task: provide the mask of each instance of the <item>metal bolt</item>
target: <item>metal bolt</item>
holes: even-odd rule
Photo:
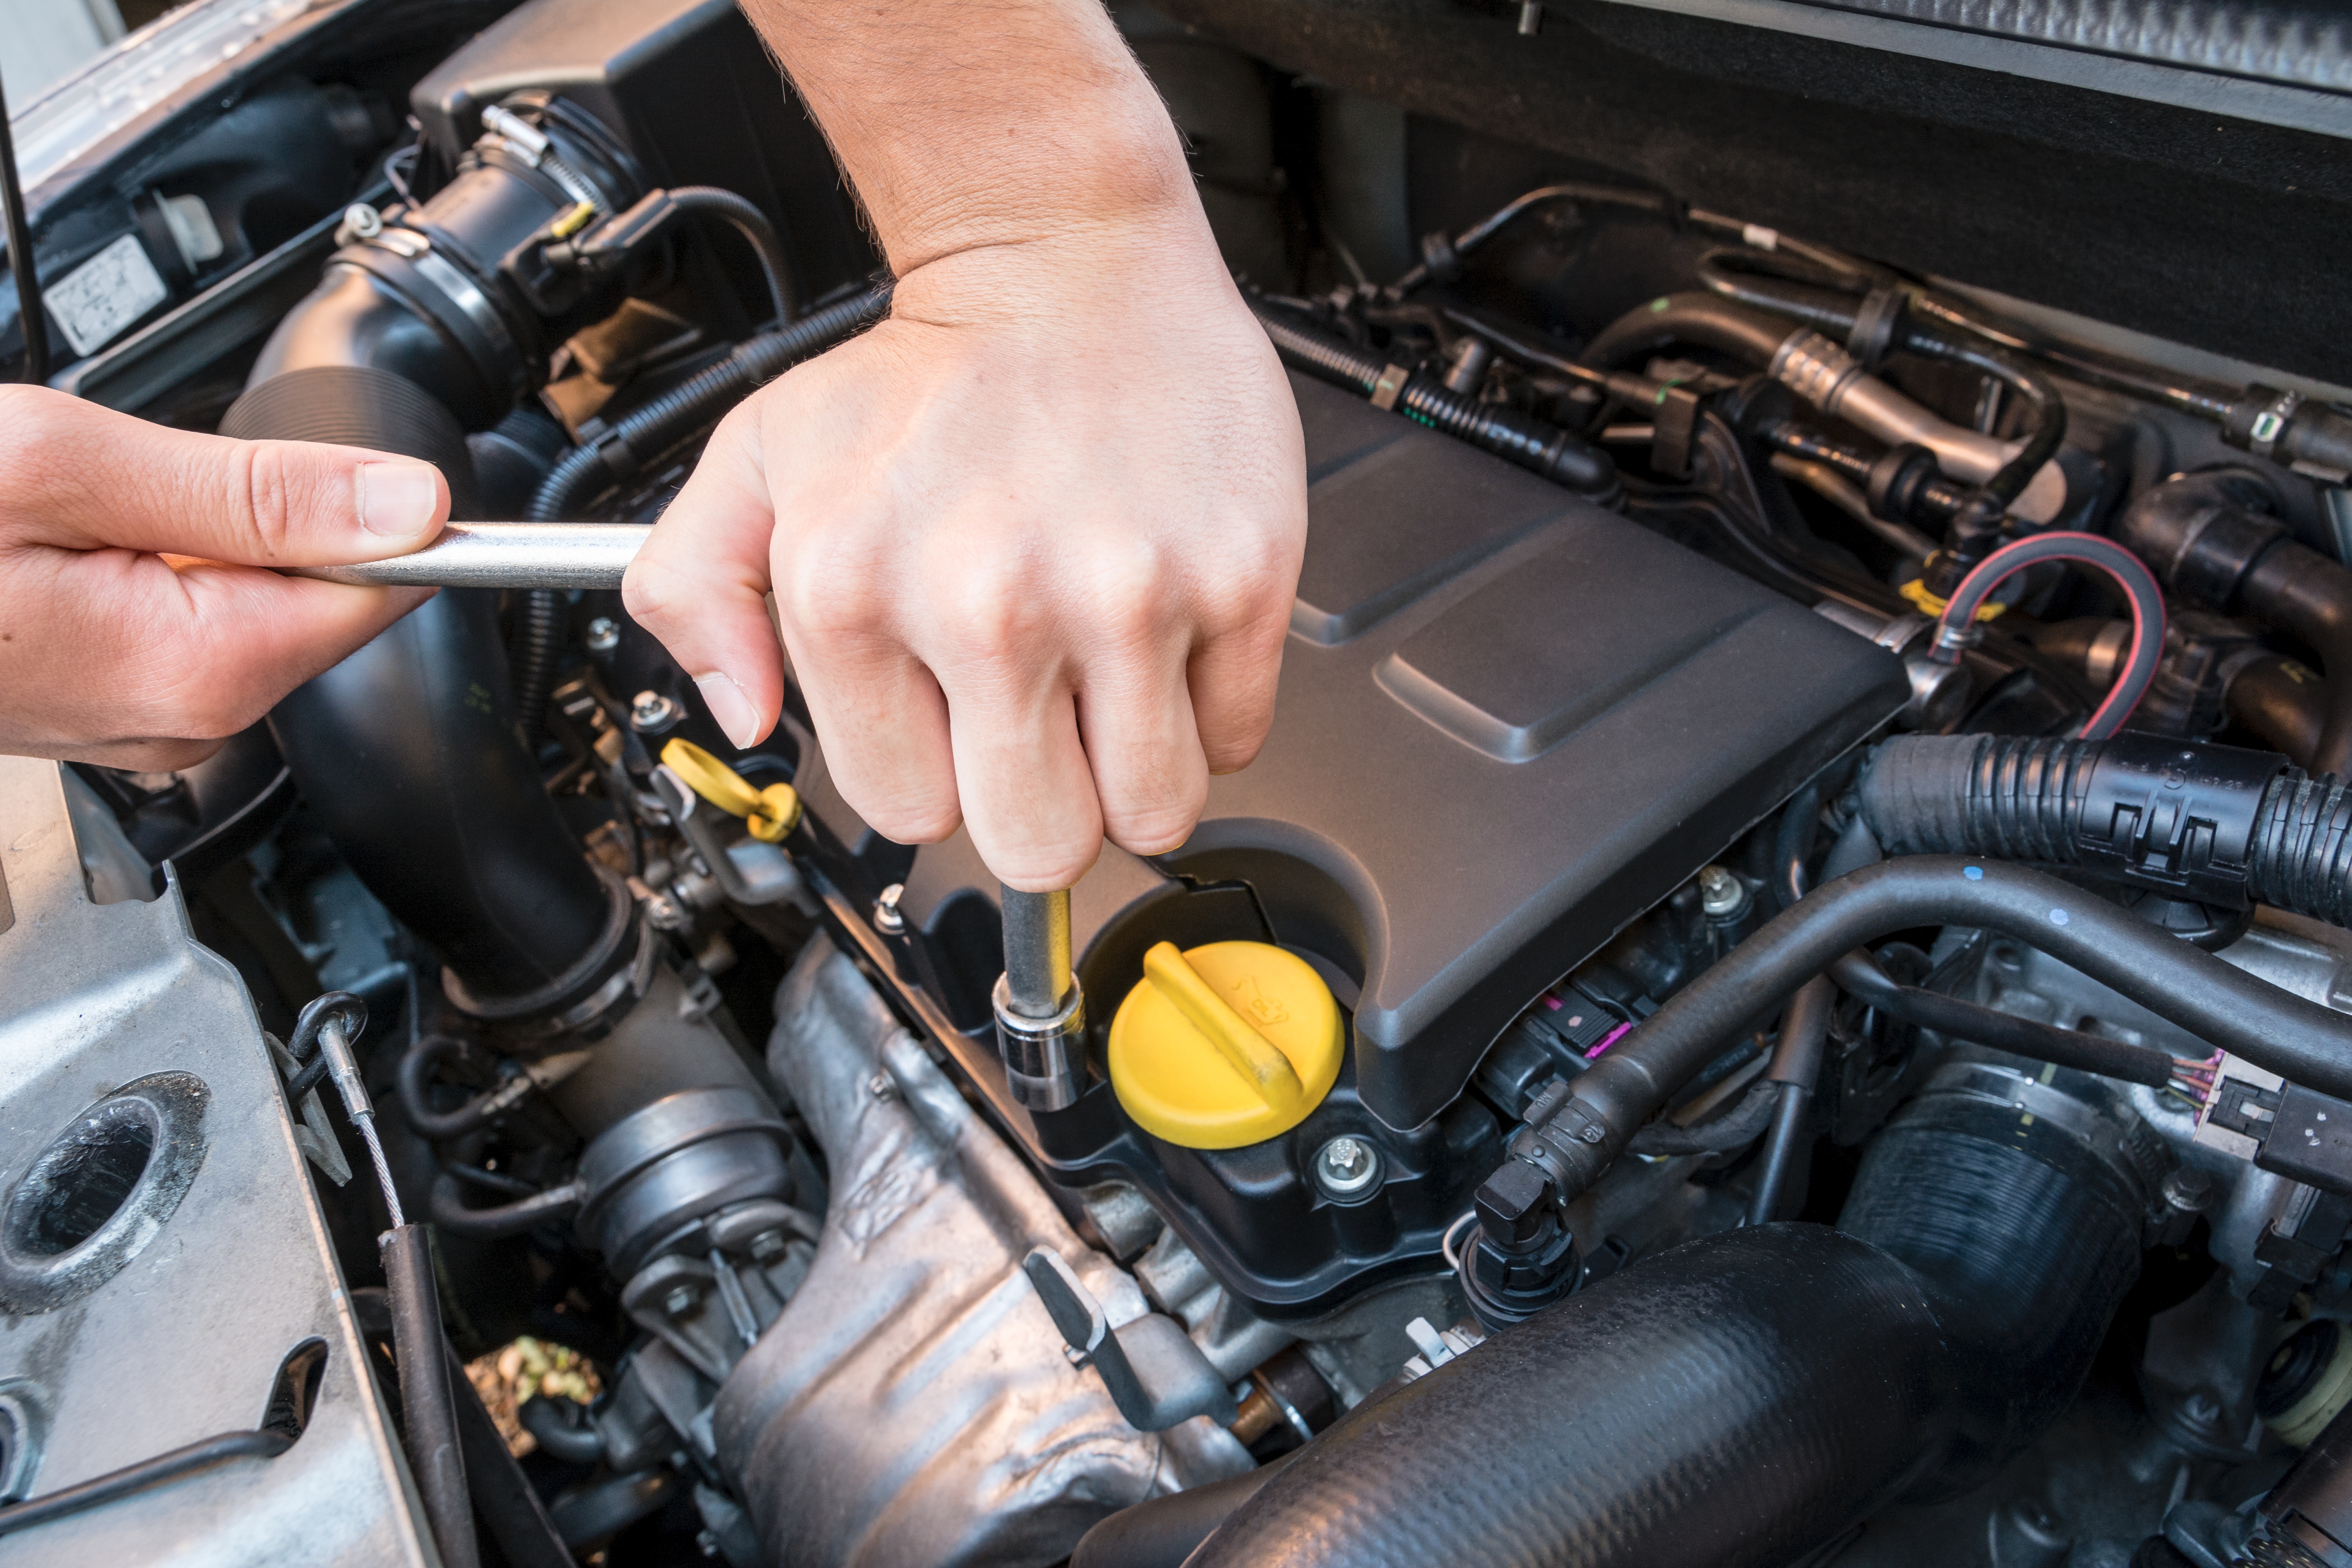
[[[633,700],[631,711],[631,727],[640,732],[656,732],[666,730],[675,723],[678,715],[677,706],[673,700],[658,692],[648,689],[638,693]]]
[[[664,1311],[673,1319],[681,1318],[693,1311],[699,1302],[698,1292],[689,1284],[682,1283],[672,1288],[664,1300]]]
[[[2221,1403],[2210,1393],[2200,1389],[2190,1394],[2183,1403],[2182,1415],[2193,1425],[2200,1427],[2210,1427],[2218,1421],[2221,1414]]]
[[[371,238],[382,233],[384,226],[381,212],[367,203],[355,203],[347,207],[334,236],[334,244],[342,246]]]
[[[894,1082],[887,1072],[877,1071],[867,1079],[866,1087],[872,1097],[877,1100],[889,1100],[896,1091]]]
[[[770,1264],[784,1253],[787,1244],[785,1236],[781,1229],[771,1229],[759,1233],[750,1239],[749,1249],[755,1261],[762,1265]]]
[[[2185,1215],[2202,1214],[2213,1200],[2215,1184],[2211,1176],[2203,1171],[2183,1166],[2168,1174],[2162,1183],[2162,1194],[2168,1207]]]
[[[1335,1197],[1353,1196],[1365,1191],[1380,1181],[1381,1162],[1378,1151],[1370,1144],[1353,1136],[1341,1136],[1326,1142],[1317,1153],[1314,1169],[1317,1183],[1327,1194]]]
[[[874,925],[884,934],[894,937],[905,933],[906,921],[899,906],[904,890],[903,884],[894,883],[884,889],[876,902],[874,912]]]
[[[1711,864],[1703,868],[1697,876],[1703,912],[1710,918],[1727,919],[1742,912],[1749,901],[1749,892],[1744,880],[1725,867]]]
[[[585,638],[586,647],[592,654],[600,655],[609,654],[616,648],[621,635],[617,622],[613,617],[600,616],[591,621],[586,630]]]

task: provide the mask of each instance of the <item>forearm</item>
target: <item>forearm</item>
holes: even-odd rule
[[[1028,244],[1102,229],[1199,220],[1181,150],[1163,106],[1097,0],[743,0],[744,9],[768,40],[826,133],[873,220],[893,269],[901,277],[940,257],[987,247]]]

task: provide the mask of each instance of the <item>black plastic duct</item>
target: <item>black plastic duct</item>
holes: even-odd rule
[[[2137,1267],[2140,1212],[2155,1173],[2145,1142],[2085,1085],[2084,1099],[1982,1064],[1951,1068],[1871,1144],[1838,1228],[1780,1223],[1714,1235],[1646,1260],[1513,1328],[1333,1426],[1242,1506],[1188,1562],[1189,1568],[1760,1568],[1797,1561],[1889,1502],[1945,1497],[1977,1483],[2042,1433],[2072,1399]],[[2019,1107],[2031,1100],[2036,1131],[2019,1139]]]
[[[2294,759],[2314,772],[2352,778],[2352,570],[2294,541],[2285,525],[2273,515],[2274,497],[2264,477],[2246,468],[2225,468],[2184,475],[2153,487],[2133,500],[2116,520],[2115,537],[2147,563],[2167,590],[2198,605],[2225,613],[2251,615],[2304,645],[2321,662],[2328,690],[2316,746]]]
[[[491,1020],[557,1011],[595,987],[626,955],[629,899],[590,868],[515,738],[491,592],[445,590],[348,658],[289,695],[271,715],[271,731],[306,798],[354,871],[402,921],[434,945],[457,979],[461,1005]],[[434,461],[451,480],[454,515],[467,515],[474,489],[462,429],[437,400],[400,375],[364,366],[322,366],[289,373],[249,389],[223,420],[223,434],[361,445]]]

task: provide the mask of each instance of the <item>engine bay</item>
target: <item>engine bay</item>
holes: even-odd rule
[[[805,705],[745,751],[614,590],[448,588],[195,768],[168,775],[8,759],[0,773],[0,1555],[39,1561],[827,1564],[1511,1563],[2164,1568],[2352,1563],[2352,402],[2335,329],[2277,330],[2300,279],[2214,303],[2210,235],[2091,310],[2084,258],[1987,257],[1960,188],[1914,228],[1765,170],[1788,125],[1739,153],[1756,210],[1660,178],[1684,151],[1570,156],[1516,88],[1558,48],[1679,59],[1675,7],[1267,5],[1111,8],[1178,122],[1224,258],[1288,371],[1306,439],[1309,528],[1270,740],[1170,854],[1104,853],[1036,933],[962,834],[917,847],[878,835],[843,799]],[[190,429],[381,447],[439,464],[459,520],[654,523],[729,408],[888,313],[892,285],[820,132],[726,0],[528,0],[520,5],[332,6],[89,156],[107,178],[31,177],[51,289],[100,264],[155,275],[142,310],[76,317],[55,385]],[[440,1306],[456,1426],[431,1440],[393,1274],[406,1268]],[[1727,102],[1803,65],[1786,39],[1727,66]],[[380,1254],[376,1138],[386,1184],[432,1247]],[[1062,973],[1025,1012],[1012,955],[1034,941]],[[2284,180],[2327,137],[2268,122]],[[1820,116],[1898,113],[1849,81]]]

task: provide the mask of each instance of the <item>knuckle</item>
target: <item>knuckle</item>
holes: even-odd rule
[[[230,521],[247,533],[257,555],[267,559],[284,551],[293,528],[296,506],[288,456],[277,442],[242,442],[230,449],[228,472],[233,506],[238,491],[242,491],[241,513]]]

